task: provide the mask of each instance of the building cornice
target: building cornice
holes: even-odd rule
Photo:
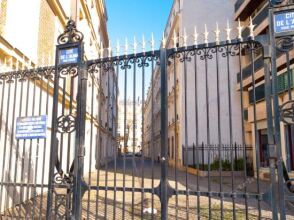
[[[105,8],[103,2],[100,0],[96,0],[97,10],[97,12],[100,18],[104,18],[106,19],[101,19],[100,21],[101,29],[103,36],[106,45],[104,46],[108,47],[109,42],[109,38],[107,30],[107,25],[106,23],[107,17],[106,13],[104,9]]]
[[[67,18],[66,14],[62,8],[61,4],[60,4],[59,0],[47,0],[47,2],[53,12],[59,19],[59,20],[63,26],[65,26],[67,22],[68,18]]]
[[[88,22],[88,24],[91,30],[91,34],[95,42],[96,48],[98,49],[99,47],[97,37],[95,33],[91,17],[89,10],[87,6],[87,2],[86,4],[85,0],[82,0],[81,3],[82,8],[85,14],[86,19]]]
[[[8,56],[13,57],[22,63],[28,62],[29,60],[29,58],[22,53],[19,49],[12,46],[4,37],[0,36],[0,50],[2,50]]]

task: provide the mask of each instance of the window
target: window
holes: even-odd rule
[[[269,165],[269,158],[268,145],[268,141],[267,130],[265,129],[261,129],[263,130],[258,130],[259,140],[259,146],[260,162],[260,166],[263,167],[268,167]]]

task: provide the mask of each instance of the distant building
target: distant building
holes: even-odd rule
[[[120,151],[123,153],[130,152],[136,153],[141,151],[142,141],[142,102],[139,98],[134,103],[133,99],[129,98],[125,101],[123,100],[119,100],[118,105],[118,134]],[[125,124],[125,119],[126,121],[126,127]],[[126,118],[125,116],[126,113]]]

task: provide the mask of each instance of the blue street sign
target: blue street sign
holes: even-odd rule
[[[16,139],[37,139],[46,138],[47,122],[47,117],[46,115],[42,115],[40,116],[22,117],[18,117],[16,120]]]
[[[76,47],[72,48],[68,48],[62,49],[59,51],[59,64],[64,64],[77,63],[79,58],[79,49]]]
[[[294,31],[294,12],[292,11],[286,11],[288,12],[283,12],[275,14],[274,17],[274,25],[275,33],[278,34],[284,33],[287,32]]]

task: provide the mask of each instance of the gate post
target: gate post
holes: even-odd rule
[[[50,156],[49,178],[48,181],[48,195],[47,204],[46,219],[53,219],[53,191],[56,186],[55,177],[55,168],[59,173],[58,166],[58,148],[59,142],[57,138],[58,128],[58,114],[60,86],[59,80],[61,76],[60,69],[67,68],[66,73],[72,77],[78,76],[78,87],[76,99],[77,105],[76,114],[73,116],[74,120],[74,125],[76,133],[75,138],[74,159],[72,163],[73,166],[70,169],[70,173],[65,175],[61,170],[60,182],[67,187],[67,195],[72,202],[72,204],[65,207],[65,219],[81,219],[81,213],[82,195],[87,189],[85,182],[83,180],[84,155],[85,133],[86,99],[87,87],[87,76],[86,65],[84,61],[84,53],[83,34],[76,29],[76,25],[73,20],[69,20],[64,32],[57,38],[58,45],[56,46],[55,65],[54,91],[53,98],[53,108],[51,141]],[[59,213],[55,213],[55,215],[59,215]],[[67,161],[68,165],[71,162]],[[69,150],[67,153],[70,154]]]
[[[161,212],[161,218],[162,220],[166,220],[167,219],[168,211],[168,193],[167,186],[168,188],[167,169],[167,162],[168,164],[167,155],[167,145],[168,135],[167,131],[168,127],[168,118],[167,97],[168,99],[167,92],[167,57],[166,48],[163,46],[160,50],[160,58],[161,80],[161,161],[161,171],[160,190]]]
[[[81,219],[82,201],[83,194],[86,190],[87,186],[83,179],[83,175],[85,150],[85,132],[86,108],[87,86],[87,74],[86,67],[83,61],[83,55],[82,59],[79,65],[78,82],[77,105],[76,133],[75,155],[74,164],[74,172],[73,195],[72,219]],[[82,50],[83,52],[83,47]]]
[[[74,163],[73,181],[72,216],[72,220],[81,219],[82,209],[82,198],[84,193],[87,189],[87,185],[83,178],[84,173],[83,172],[84,167],[85,145],[85,128],[87,96],[87,80],[88,78],[86,65],[84,61],[84,46],[83,42],[79,42],[80,57],[79,57],[77,65],[78,65],[78,87],[76,101],[77,99],[77,105],[76,128],[75,146],[74,155],[74,160],[73,165]]]
[[[274,27],[274,10],[273,6],[281,4],[284,1],[272,0],[269,10],[269,37],[270,37],[269,41],[271,44],[271,57],[272,83],[273,103],[274,119],[275,139],[276,149],[275,147],[276,153],[276,162],[278,181],[278,204],[280,216],[280,219],[286,219],[285,201],[285,197],[283,171],[283,163],[281,143],[280,128],[280,110],[278,96],[277,70],[277,66],[276,61],[277,57],[276,44],[276,39]]]
[[[273,220],[277,220],[278,218],[277,206],[276,201],[277,197],[275,191],[277,185],[276,176],[276,158],[277,160],[276,146],[274,138],[273,114],[272,111],[272,88],[270,71],[271,59],[271,52],[269,44],[269,39],[267,39],[266,45],[263,45],[264,55],[264,64],[265,86],[265,92],[266,106],[267,124],[268,140],[269,158],[270,180],[271,180],[270,195],[270,200],[272,212],[272,218]]]

